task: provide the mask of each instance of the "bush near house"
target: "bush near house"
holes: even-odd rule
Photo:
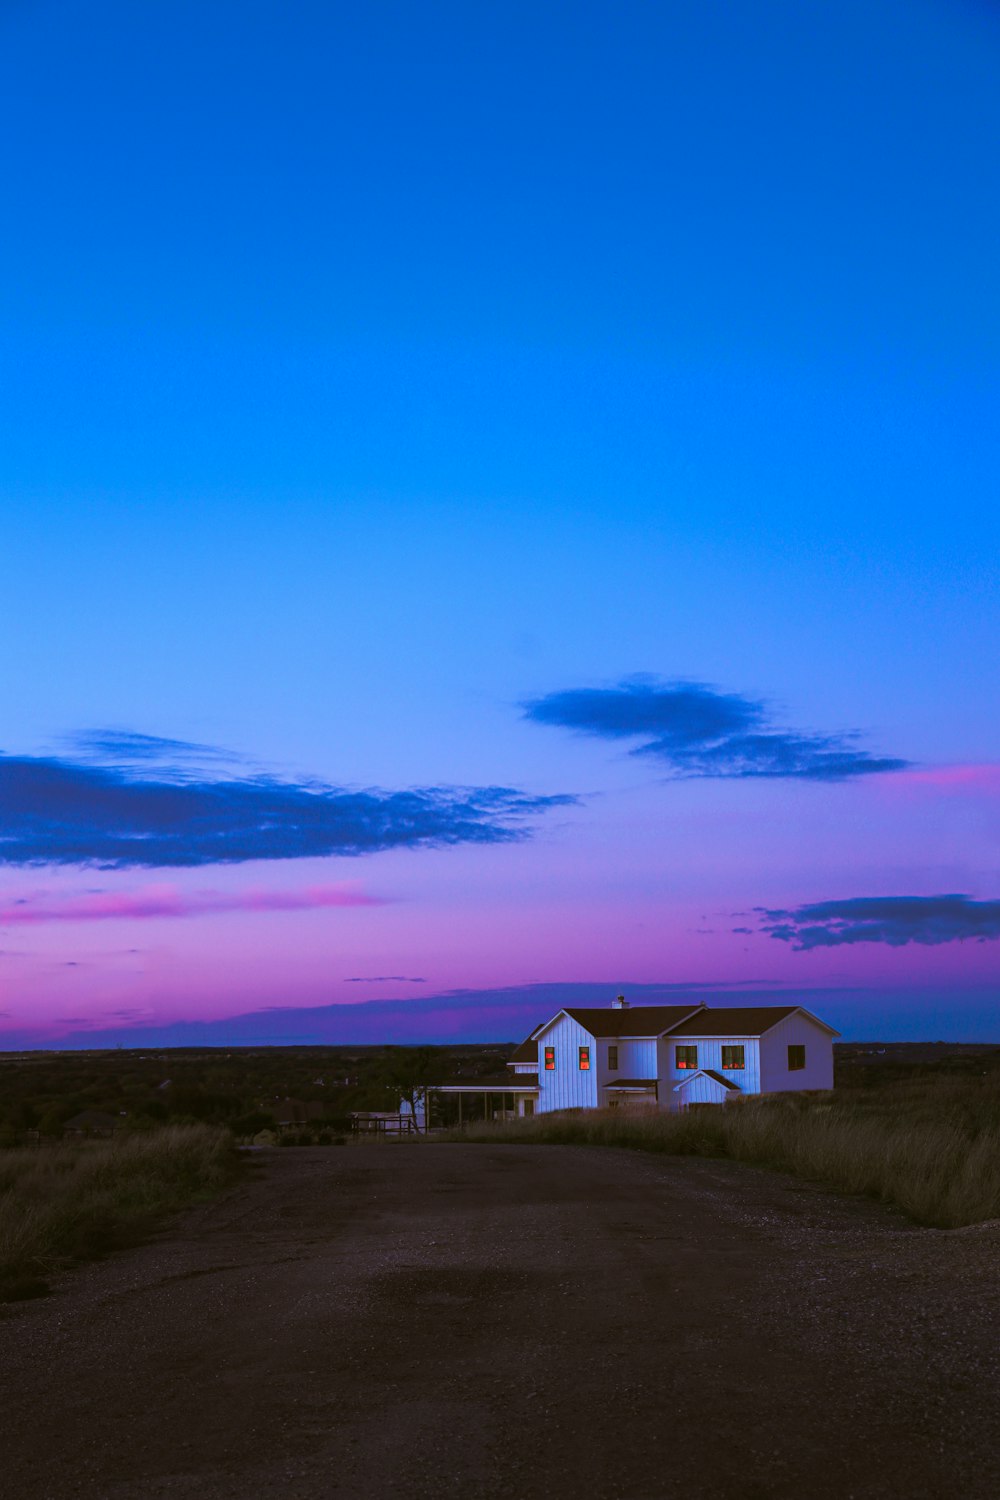
[[[0,1301],[41,1294],[54,1271],[136,1241],[165,1216],[224,1187],[237,1168],[232,1138],[227,1131],[203,1125],[172,1127],[105,1140],[58,1145],[42,1150],[25,1147],[0,1150]]]
[[[671,1154],[723,1157],[789,1172],[848,1192],[871,1196],[898,1208],[919,1224],[951,1229],[1000,1218],[1000,1076],[993,1070],[981,1076],[927,1076],[901,1082],[808,1095],[792,1094],[748,1098],[734,1105],[704,1107],[675,1114],[621,1110],[560,1113],[496,1126],[477,1125],[448,1137],[469,1141],[616,1146]]]

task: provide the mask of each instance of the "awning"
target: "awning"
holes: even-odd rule
[[[446,1084],[427,1086],[435,1093],[473,1093],[477,1094],[490,1093],[538,1093],[538,1079],[537,1074],[520,1074],[516,1082],[507,1077],[499,1080],[493,1079],[483,1079],[460,1083],[454,1082]]]

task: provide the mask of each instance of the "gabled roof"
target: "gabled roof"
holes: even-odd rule
[[[740,1092],[738,1085],[713,1069],[699,1069],[689,1073],[674,1086],[673,1091],[676,1092],[700,1077],[707,1077],[724,1088],[728,1091]]]
[[[674,1006],[640,1006],[588,1008],[566,1007],[560,1014],[568,1015],[596,1038],[613,1037],[656,1037],[667,1031],[671,1031],[687,1018],[698,1012],[702,1007],[688,1005]]]
[[[508,1063],[537,1063],[538,1053],[538,1042],[530,1038],[517,1046]]]
[[[676,1027],[674,1035],[689,1037],[720,1037],[725,1036],[746,1037],[763,1035],[780,1021],[802,1009],[796,1004],[782,1006],[716,1007],[707,1008]],[[817,1024],[828,1030],[832,1029],[817,1020]]]

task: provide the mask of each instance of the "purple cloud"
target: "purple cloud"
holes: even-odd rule
[[[762,930],[778,941],[789,943],[796,951],[861,943],[882,943],[897,947],[913,943],[933,946],[970,939],[981,942],[1000,939],[1000,900],[977,901],[963,893],[929,896],[864,897],[813,903],[788,910],[759,908]]]
[[[702,683],[633,678],[609,688],[577,689],[554,692],[524,704],[525,717],[532,721],[602,738],[641,740],[629,753],[659,759],[678,778],[757,778],[841,781],[862,775],[902,770],[908,763],[900,759],[876,756],[857,746],[855,731],[832,733],[790,730],[775,724],[765,703],[744,694],[725,693]]]
[[[266,912],[385,905],[387,900],[341,886],[312,886],[296,891],[254,890],[231,893],[208,891],[186,894],[172,887],[164,886],[131,893],[85,893],[78,896],[21,898],[5,907],[0,906],[0,925],[32,925],[41,923],[185,917],[234,912]]]
[[[311,780],[283,780],[267,775],[230,775],[189,765],[177,742],[134,736],[88,741],[89,753],[112,756],[114,765],[48,757],[0,756],[0,863],[97,865],[104,868],[193,866],[261,860],[360,855],[391,849],[508,842],[528,836],[531,818],[551,808],[576,802],[570,795],[532,796],[507,787],[428,787],[397,791],[349,789]],[[148,765],[154,757],[169,764]]]

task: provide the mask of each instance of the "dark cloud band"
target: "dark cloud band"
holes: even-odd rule
[[[432,787],[398,791],[354,790],[312,781],[293,782],[264,775],[223,776],[200,769],[188,773],[179,762],[161,767],[98,764],[65,758],[0,756],[0,864],[96,865],[103,868],[192,866],[334,855],[355,856],[390,849],[507,842],[527,836],[532,818],[550,808],[574,803],[570,796],[531,796],[508,787]],[[161,751],[172,742],[147,742],[141,759],[150,761],[154,744]]]
[[[799,779],[840,782],[857,776],[901,770],[909,763],[901,759],[876,756],[858,746],[854,732],[828,734],[784,729],[773,722],[765,704],[748,696],[721,692],[705,684],[631,679],[611,688],[562,690],[525,703],[524,712],[529,720],[607,739],[639,740],[630,753],[658,758],[676,777]]]
[[[962,940],[990,941],[1000,938],[1000,900],[975,900],[963,893],[930,896],[866,897],[815,903],[788,910],[759,909],[762,931],[800,951],[861,943],[881,943],[896,947],[914,943],[934,946]]]

